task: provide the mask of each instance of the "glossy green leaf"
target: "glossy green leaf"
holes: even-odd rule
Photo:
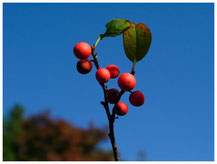
[[[105,37],[114,37],[119,35],[125,31],[126,29],[130,27],[130,22],[128,20],[120,19],[114,19],[110,21],[106,24],[106,32],[100,36]]]
[[[123,36],[124,48],[126,55],[130,61],[135,62],[135,63],[141,60],[147,53],[150,47],[151,41],[151,33],[149,29],[145,24],[141,23],[135,24],[131,23],[131,26],[125,32],[124,30]]]

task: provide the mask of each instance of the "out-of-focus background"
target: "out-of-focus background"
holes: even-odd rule
[[[48,110],[42,113],[24,119],[24,108],[18,105],[15,105],[10,113],[8,120],[4,122],[4,140],[3,144],[4,148],[4,160],[40,161],[79,161],[83,160],[88,161],[94,161],[98,160],[102,161],[113,160],[113,155],[111,151],[106,151],[97,146],[102,142],[105,142],[107,138],[107,128],[96,128],[93,122],[89,122],[89,127],[85,129],[77,127],[68,122],[64,120],[55,120],[51,118]]]
[[[73,53],[73,48],[76,43],[83,41],[94,44],[100,34],[105,33],[105,23],[114,18],[127,19],[135,23],[141,22],[147,25],[152,33],[152,44],[147,56],[141,61],[137,63],[135,76],[137,80],[136,89],[144,93],[146,100],[142,107],[134,107],[128,102],[129,92],[122,97],[122,101],[128,104],[129,110],[127,115],[119,118],[115,123],[115,134],[120,153],[121,160],[133,161],[137,160],[160,161],[214,161],[214,7],[214,3],[162,4],[151,3],[135,4],[94,4],[65,3],[47,4],[3,3],[3,103],[4,131],[3,138],[4,160],[97,160],[112,160],[111,146],[107,136],[107,120],[105,112],[100,103],[103,98],[103,93],[95,78],[95,67],[88,75],[82,75],[77,72],[76,67],[77,60]],[[98,53],[100,66],[105,67],[110,64],[118,65],[122,74],[131,70],[131,63],[124,54],[122,36],[104,39],[97,45],[96,52]],[[118,88],[117,79],[108,81],[108,88]]]

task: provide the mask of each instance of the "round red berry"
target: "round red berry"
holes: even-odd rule
[[[98,69],[95,75],[98,82],[101,83],[105,83],[109,81],[110,79],[110,72],[105,68],[102,68]]]
[[[118,77],[120,72],[118,67],[115,65],[110,65],[106,67],[109,71],[111,75],[112,80],[113,79],[117,77]]]
[[[129,100],[132,105],[136,106],[140,106],[144,104],[145,100],[145,98],[142,92],[138,91],[134,91],[134,92],[130,94]]]
[[[122,116],[126,114],[127,114],[128,110],[128,108],[127,104],[126,104],[123,102],[118,102],[117,104],[116,113],[117,115]]]
[[[78,72],[82,74],[86,74],[90,72],[92,68],[92,64],[90,60],[88,59],[80,59],[77,63],[77,68]]]
[[[108,102],[112,104],[115,104],[116,103],[118,98],[119,92],[117,89],[113,88],[111,89],[109,89],[108,92]]]
[[[125,91],[129,91],[133,89],[134,88],[136,84],[136,80],[134,76],[135,75],[133,75],[129,73],[123,73],[118,79],[118,84],[121,89]]]
[[[92,50],[90,45],[88,43],[84,42],[80,42],[76,44],[74,48],[74,53],[76,57],[80,59],[84,59],[88,58],[91,54]]]

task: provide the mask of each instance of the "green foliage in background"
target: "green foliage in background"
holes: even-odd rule
[[[112,151],[106,151],[96,147],[103,141],[107,141],[107,137],[106,128],[101,129],[95,127],[93,123],[87,129],[83,129],[75,126],[63,120],[55,120],[49,117],[49,112],[46,112],[26,118],[23,117],[24,109],[20,106],[16,105],[11,111],[9,117],[4,121],[3,136],[3,160],[6,161],[102,161],[113,160]]]

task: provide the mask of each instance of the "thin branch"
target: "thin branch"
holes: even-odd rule
[[[125,92],[126,91],[121,90],[121,92],[119,94],[115,104],[112,110],[112,114],[110,118],[111,123],[109,124],[113,126],[108,127],[110,128],[110,133],[109,135],[111,142],[115,139],[113,138],[114,136],[114,126],[115,118],[116,118],[115,116],[116,112],[117,104],[120,100],[122,96]],[[112,143],[114,154],[114,155],[118,155],[118,151],[118,149],[116,143]],[[133,62],[132,71],[131,69],[131,74],[134,75],[135,73],[135,69],[134,71],[135,67],[135,63],[137,62]],[[120,159],[119,158],[118,156],[114,158]]]
[[[118,155],[118,150],[115,139],[114,132],[114,121],[112,119],[112,115],[110,113],[108,102],[108,89],[106,85],[104,84],[99,83],[101,86],[103,90],[104,96],[104,102],[102,102],[100,103],[104,106],[109,123],[109,133],[108,135],[110,139],[112,146],[114,157],[115,161],[120,161],[119,154]],[[92,62],[93,61],[95,66],[97,70],[100,68],[97,58],[98,57],[96,53],[94,51],[96,47],[96,46],[101,39],[100,36],[97,41],[92,47],[92,54],[93,58]]]
[[[115,161],[120,161],[118,150],[115,139],[114,130],[114,122],[116,117],[115,116],[116,112],[117,104],[120,100],[122,96],[125,92],[126,91],[121,90],[121,92],[119,94],[115,104],[112,110],[112,115],[110,112],[108,102],[108,89],[106,85],[104,84],[100,84],[103,90],[104,96],[104,102],[102,102],[100,103],[104,106],[109,123],[109,133],[108,135],[110,139],[112,146],[114,157]],[[94,52],[95,49],[100,40],[104,37],[100,35],[96,42],[92,47],[92,52],[93,60],[90,61],[93,61],[95,66],[97,70],[101,68],[100,67],[97,58],[98,58],[97,53]],[[134,61],[133,64],[131,72],[132,75],[136,74],[135,73],[135,67],[136,61]]]
[[[111,119],[114,124],[116,111],[117,105],[117,104],[120,100],[122,96],[125,92],[126,91],[121,90],[121,92],[119,94],[115,104],[114,105],[113,110],[112,108],[112,112]],[[131,73],[133,76],[135,73],[135,69],[134,71],[136,62],[133,62]]]

